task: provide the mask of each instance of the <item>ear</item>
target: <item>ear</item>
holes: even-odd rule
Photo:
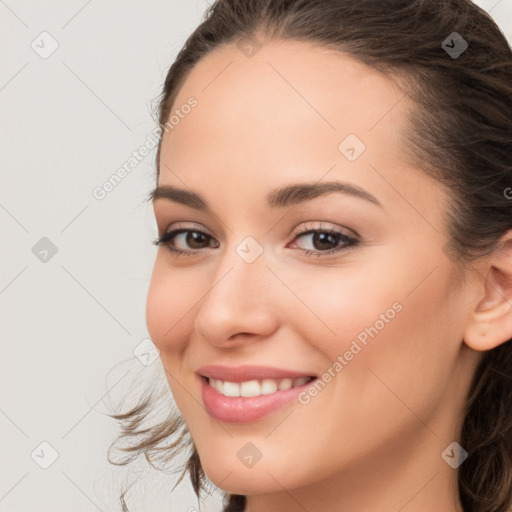
[[[484,351],[492,349],[512,338],[512,230],[509,230],[500,240],[500,244],[486,260],[488,262],[483,269],[481,282],[482,288],[481,298],[470,315],[464,335],[465,344],[475,350]]]

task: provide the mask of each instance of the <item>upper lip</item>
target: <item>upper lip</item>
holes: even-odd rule
[[[302,377],[314,377],[314,374],[310,373],[272,367],[247,365],[232,367],[220,365],[205,365],[196,370],[202,376],[230,382],[242,382],[252,380],[293,378]]]

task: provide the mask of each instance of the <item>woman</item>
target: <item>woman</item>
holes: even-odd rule
[[[147,394],[136,409],[114,416],[123,423],[123,438],[135,440],[130,452],[169,460],[190,445],[188,471],[198,497],[208,479],[225,492],[224,511],[277,512],[348,510],[506,512],[512,503],[512,52],[491,17],[467,0],[360,0],[219,0],[210,6],[202,23],[190,36],[167,74],[159,107],[160,140],[157,159],[157,186],[150,196],[158,228],[158,250],[147,298],[146,321],[179,413],[144,431],[140,425],[155,405]]]

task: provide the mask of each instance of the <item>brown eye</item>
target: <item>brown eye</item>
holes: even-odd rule
[[[191,255],[210,246],[210,243],[213,237],[201,231],[184,228],[180,228],[163,234],[156,239],[153,243],[156,245],[162,245],[167,246],[172,253],[184,255]],[[213,247],[217,247],[219,246],[214,244]]]
[[[198,249],[203,248],[203,243],[204,245],[206,241],[206,246],[208,246],[208,242],[212,238],[207,235],[201,232],[193,231],[187,231],[184,240],[185,244],[192,248]]]
[[[330,249],[337,245],[338,241],[339,241],[339,237],[329,233],[322,232],[318,232],[313,234],[312,240],[314,248],[321,251]]]
[[[294,240],[305,239],[309,239],[311,249],[300,248],[307,256],[312,255],[318,257],[327,255],[342,251],[355,246],[360,242],[358,240],[339,231],[330,228],[328,229],[311,229],[300,231]],[[296,246],[295,242],[293,245]]]

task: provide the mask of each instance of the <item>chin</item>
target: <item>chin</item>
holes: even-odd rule
[[[288,488],[291,482],[277,482],[267,471],[269,468],[270,474],[274,474],[272,470],[261,460],[252,467],[247,469],[237,458],[234,462],[228,464],[226,460],[214,460],[209,458],[206,460],[201,457],[201,463],[205,473],[209,480],[222,490],[229,493],[249,495],[256,494],[263,494],[282,491],[282,486]]]

